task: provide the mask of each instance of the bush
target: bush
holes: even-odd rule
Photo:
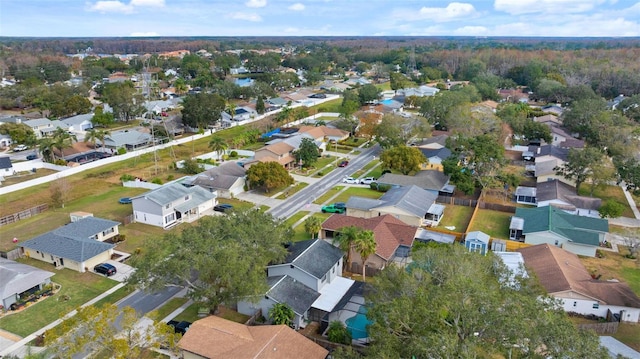
[[[329,325],[329,327],[327,332],[328,340],[332,342],[337,343],[349,345],[351,344],[352,338],[351,334],[345,326],[341,321],[332,321]]]
[[[386,192],[391,189],[391,185],[383,184],[381,184],[374,182],[370,184],[370,188],[377,191],[382,192]]]
[[[316,174],[319,176],[323,176],[324,175],[323,171],[321,171]]]
[[[229,157],[232,158],[236,158],[238,157],[238,153],[236,151],[232,151],[229,153]]]
[[[62,166],[66,166],[67,164],[67,162],[63,159],[58,159],[56,160],[55,160],[54,164],[57,165]]]
[[[120,177],[120,181],[123,182],[131,181],[135,180],[135,177],[132,175],[128,174],[124,174]]]
[[[162,184],[162,180],[161,179],[156,177],[157,178],[153,178],[151,181],[151,183],[157,184],[161,185]]]
[[[166,179],[168,181],[172,181],[174,179],[174,175],[168,175]]]
[[[122,155],[127,153],[127,150],[124,148],[120,148],[117,150],[117,154],[120,155]]]

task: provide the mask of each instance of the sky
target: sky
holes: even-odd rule
[[[156,36],[514,36],[537,37],[640,37],[640,0],[470,0],[450,1],[428,0],[106,0],[0,0],[0,36],[57,37],[127,37]]]

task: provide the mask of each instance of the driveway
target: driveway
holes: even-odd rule
[[[121,262],[116,261],[112,260],[109,260],[105,262],[116,267],[117,273],[114,275],[107,278],[120,282],[124,282],[133,271],[135,271],[135,268]],[[98,275],[103,276],[102,274],[95,273],[92,269],[92,272]]]

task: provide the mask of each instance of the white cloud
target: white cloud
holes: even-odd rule
[[[391,17],[398,23],[395,25],[399,25],[408,21],[418,21],[425,20],[431,22],[444,22],[465,19],[478,15],[473,5],[468,3],[453,2],[444,7],[423,7],[418,10],[405,8],[396,9],[391,12]]]
[[[288,7],[289,10],[297,11],[301,11],[305,9],[305,5],[301,3],[295,3]]]
[[[482,26],[466,26],[453,30],[453,34],[457,36],[485,36],[489,34],[489,30],[486,27]]]
[[[165,5],[165,1],[163,0],[131,0],[130,5],[134,6],[147,7],[164,7]]]
[[[249,21],[254,22],[258,22],[262,21],[262,18],[258,15],[254,13],[250,13],[238,12],[230,15],[229,16],[231,19]]]
[[[245,3],[245,4],[247,7],[256,8],[265,7],[267,4],[267,0],[250,0]]]
[[[592,10],[595,6],[604,2],[604,0],[495,0],[494,5],[494,9],[498,11],[502,11],[513,15],[517,15],[535,13],[580,13]]]
[[[154,37],[161,36],[156,32],[134,32],[129,35],[129,36],[134,37]]]
[[[428,7],[423,7],[419,10],[419,14],[425,18],[429,18],[434,21],[441,22],[450,21],[459,19],[467,17],[475,13],[475,9],[472,4],[466,3],[452,2],[444,8]]]
[[[133,6],[123,3],[119,1],[114,1],[108,0],[110,1],[98,1],[94,4],[87,4],[87,9],[88,11],[104,13],[123,13],[127,14],[133,12]]]

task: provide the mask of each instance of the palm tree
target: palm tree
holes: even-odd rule
[[[61,157],[65,157],[64,156],[63,150],[68,147],[70,147],[73,143],[77,141],[77,137],[76,136],[61,128],[57,128],[53,133],[52,137],[53,143],[53,147],[60,152]]]
[[[41,139],[40,139],[38,143],[38,149],[40,153],[41,153],[43,158],[46,162],[53,163],[55,160],[55,154],[53,150],[54,148],[54,142],[52,138],[46,137]]]
[[[366,276],[365,272],[366,267],[365,264],[367,259],[376,252],[377,244],[374,237],[374,233],[370,230],[360,230],[353,244],[353,249],[361,256],[362,260],[362,269],[363,281],[366,281]]]
[[[208,145],[213,151],[215,153],[218,155],[218,159],[222,160],[224,152],[228,149],[228,145],[224,139],[222,137],[218,136],[212,136],[210,140]]]
[[[351,250],[353,246],[354,242],[358,236],[361,229],[357,227],[353,226],[347,226],[339,229],[339,233],[333,240],[334,244],[337,243],[339,248],[345,252],[346,252],[347,267],[350,272],[351,266]]]
[[[311,234],[313,240],[314,237],[315,238],[319,231],[321,230],[322,226],[322,222],[320,218],[314,216],[310,216],[305,220],[304,225],[305,231],[310,234]]]
[[[89,130],[88,130],[86,136],[84,140],[85,143],[92,143],[95,149],[96,141],[100,141],[102,144],[103,149],[105,144],[105,142],[104,141],[106,137],[110,135],[110,131],[93,128]]]

